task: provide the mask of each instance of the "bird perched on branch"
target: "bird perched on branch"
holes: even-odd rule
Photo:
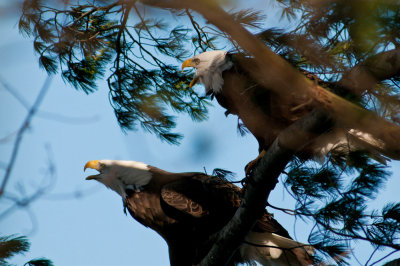
[[[220,105],[227,109],[226,114],[233,114],[238,116],[248,130],[254,135],[258,142],[260,155],[268,149],[280,132],[318,106],[312,99],[300,94],[285,94],[284,87],[281,92],[264,87],[254,78],[254,74],[257,70],[254,63],[254,59],[240,54],[232,54],[225,51],[218,50],[205,52],[183,62],[182,70],[187,67],[192,67],[196,68],[196,73],[189,86],[193,86],[197,83],[202,83],[206,89],[206,94],[216,98]],[[335,125],[330,131],[316,137],[312,143],[307,143],[301,151],[297,151],[297,156],[307,159],[312,158],[318,161],[322,162],[327,154],[333,149],[342,150],[367,150],[373,158],[383,163],[389,158],[400,160],[399,147],[391,147],[381,140],[368,133],[358,130],[355,124],[354,128],[343,127]],[[263,78],[268,81],[268,76]]]
[[[189,266],[198,264],[210,249],[213,243],[213,237],[233,216],[240,204],[241,189],[222,178],[211,176],[201,173],[176,173],[168,172],[146,164],[133,161],[94,160],[86,163],[84,169],[91,168],[97,170],[100,174],[88,176],[86,180],[96,180],[119,194],[132,217],[145,226],[151,228],[163,237],[169,246],[170,263],[174,266]],[[252,263],[256,261],[264,265],[308,265],[312,263],[311,255],[314,251],[312,247],[292,240],[285,229],[266,212],[259,218],[254,227],[233,257],[229,265],[235,265],[239,263]]]

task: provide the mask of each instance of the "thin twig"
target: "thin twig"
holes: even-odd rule
[[[21,196],[15,195],[8,192],[3,194],[3,199],[13,202],[6,210],[0,213],[0,221],[15,211],[20,209],[24,209],[28,214],[31,219],[32,224],[32,228],[31,233],[35,231],[37,226],[36,217],[35,219],[34,214],[29,208],[32,203],[42,197],[55,183],[56,172],[56,168],[55,164],[53,160],[54,156],[51,152],[50,147],[46,145],[47,154],[48,160],[48,165],[44,174],[44,177],[41,181],[38,187],[34,192],[28,193],[22,183],[18,183],[18,191]]]
[[[204,51],[206,51],[206,50],[202,45],[202,40],[201,33],[199,31],[198,27],[198,23],[194,21],[194,19],[192,15],[188,9],[185,9],[185,12],[189,18],[193,27],[195,30],[198,36],[198,43],[200,48]]]
[[[397,252],[399,252],[398,248],[397,250],[395,250],[389,253],[380,259],[376,261],[372,264],[369,266],[372,266],[378,263],[392,255]]]
[[[18,100],[18,102],[20,102],[22,106],[28,110],[30,106],[27,100],[16,90],[10,86],[0,74],[0,82],[3,86],[6,91],[8,92]]]
[[[72,117],[66,116],[62,114],[50,112],[48,111],[38,110],[35,117],[56,121],[61,123],[76,124],[86,124],[90,122],[94,122],[99,120],[99,116],[97,115],[92,116],[88,117]],[[0,74],[0,84],[2,84],[5,90],[11,94],[17,101],[21,103],[26,110],[29,110],[30,106],[27,100],[19,93],[17,89],[13,87],[5,81],[5,80]],[[18,129],[16,131],[7,136],[0,139],[0,143],[2,142],[6,142],[12,137],[18,133]]]
[[[277,206],[271,205],[271,204],[267,202],[266,205],[267,206],[272,207],[270,208],[275,209],[283,212],[290,215],[298,215],[299,213],[295,210],[288,209],[276,207]]]
[[[366,260],[365,266],[368,266],[368,264],[372,259],[374,255],[378,250],[379,249],[379,245],[377,246],[376,246],[374,250],[371,254],[367,261]]]

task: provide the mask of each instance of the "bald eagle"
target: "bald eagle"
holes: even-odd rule
[[[84,169],[90,168],[98,170],[100,174],[88,176],[86,180],[96,180],[119,194],[132,217],[143,225],[152,229],[164,238],[169,247],[170,264],[174,266],[189,266],[198,264],[211,248],[212,244],[212,236],[220,230],[232,217],[240,204],[241,189],[221,178],[193,172],[183,173],[174,173],[165,171],[143,163],[132,161],[100,160],[94,160],[86,163]],[[264,265],[308,265],[312,263],[313,248],[290,239],[289,233],[266,212],[260,218],[239,249],[234,255],[230,265],[235,265],[239,263],[252,263],[256,261]]]
[[[183,62],[182,71],[187,67],[192,67],[196,68],[196,73],[189,86],[191,87],[197,83],[202,83],[205,88],[206,94],[216,98],[220,105],[227,110],[226,114],[232,114],[237,115],[246,127],[255,137],[259,144],[259,151],[266,151],[277,137],[281,131],[316,107],[312,100],[300,95],[289,95],[273,91],[259,84],[252,77],[250,72],[254,70],[253,59],[240,54],[232,54],[225,51],[218,50],[205,52]],[[384,142],[365,132],[352,128],[335,127],[318,137],[311,143],[307,144],[302,150],[297,152],[298,157],[306,159],[312,158],[320,162],[324,161],[325,156],[333,149],[340,151],[353,150],[366,150],[378,161],[385,163],[388,158],[399,159],[398,147],[388,147]]]

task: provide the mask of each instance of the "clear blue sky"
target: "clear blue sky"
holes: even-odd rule
[[[236,131],[236,118],[232,116],[225,118],[224,111],[214,102],[215,107],[210,109],[210,120],[200,123],[193,122],[185,116],[179,118],[177,131],[186,134],[180,146],[172,146],[141,130],[124,134],[120,129],[108,101],[108,90],[105,82],[99,82],[99,90],[93,94],[87,95],[65,84],[57,74],[54,79],[37,116],[33,120],[22,142],[20,152],[7,189],[9,195],[29,194],[35,192],[38,186],[47,182],[50,188],[45,195],[31,204],[28,209],[20,209],[0,220],[0,235],[19,234],[27,235],[32,244],[30,252],[23,256],[16,257],[12,262],[20,266],[29,259],[45,256],[58,266],[77,265],[95,265],[99,266],[118,265],[169,265],[167,246],[155,232],[142,226],[130,217],[123,214],[121,197],[94,181],[84,181],[87,174],[83,173],[83,166],[88,160],[101,159],[120,159],[141,161],[172,172],[203,171],[204,166],[209,173],[215,168],[224,168],[237,173],[238,178],[242,178],[244,165],[257,156],[257,144],[251,135],[240,137]],[[46,77],[45,72],[39,69],[37,59],[33,52],[31,40],[19,36],[16,20],[0,19],[0,77],[32,104]],[[0,85],[0,139],[10,135],[8,141],[0,141],[0,161],[2,166],[9,161],[15,132],[20,126],[26,114],[24,107]],[[300,221],[294,222],[292,217],[273,211],[277,220],[299,241],[306,241],[309,227]],[[385,191],[377,200],[377,206],[387,201],[399,200],[397,189],[400,185],[398,177],[394,173]],[[270,197],[271,204],[283,207],[293,208],[294,203],[279,184]],[[360,260],[365,262],[368,251],[367,246],[358,246],[355,250]],[[50,159],[56,167],[56,173],[53,179],[46,178],[46,170]],[[2,199],[0,203],[0,214],[10,206],[10,201]],[[1,169],[1,179],[5,172]]]

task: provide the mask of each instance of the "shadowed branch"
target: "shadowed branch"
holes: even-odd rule
[[[299,120],[283,131],[281,133],[272,145],[256,167],[246,186],[245,193],[240,206],[235,215],[227,225],[220,231],[213,247],[208,254],[203,260],[200,265],[225,265],[229,260],[232,255],[242,242],[254,224],[256,220],[263,212],[270,193],[278,182],[278,177],[292,158],[296,151],[301,149],[305,144],[310,142],[318,135],[331,128],[332,124],[325,113],[314,111],[305,117]]]

